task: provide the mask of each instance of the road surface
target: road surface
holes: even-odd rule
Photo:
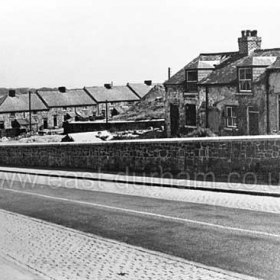
[[[82,231],[160,252],[179,257],[205,265],[265,279],[279,279],[280,271],[280,223],[279,214],[259,211],[254,207],[254,211],[238,209],[238,199],[234,208],[203,204],[151,198],[105,192],[65,188],[37,184],[36,186],[25,184],[24,189],[19,181],[11,186],[8,181],[3,183],[0,192],[0,208],[10,211],[19,213]],[[224,193],[216,193],[216,202],[223,200]],[[192,196],[192,190],[185,190],[188,194]],[[247,196],[247,203],[250,204],[250,196]],[[262,209],[261,202],[258,208]]]

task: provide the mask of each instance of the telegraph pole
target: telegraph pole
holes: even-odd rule
[[[108,123],[108,100],[106,100],[106,123]]]
[[[30,130],[30,134],[32,130],[32,125],[31,110],[31,92],[29,89],[29,118]]]

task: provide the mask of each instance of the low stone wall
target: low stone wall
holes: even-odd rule
[[[20,144],[16,145],[6,144],[0,145],[0,165],[20,167],[38,167],[85,170],[108,172],[134,172],[157,176],[180,176],[186,178],[202,180],[223,180],[248,182],[256,179],[260,182],[278,183],[280,167],[280,136],[253,136],[251,137],[233,137],[178,139],[144,140],[118,141],[91,144],[85,143],[63,143],[41,144]]]
[[[66,134],[70,133],[85,132],[95,131],[106,130],[120,131],[127,130],[138,130],[147,129],[151,127],[158,128],[164,127],[165,123],[164,119],[158,119],[160,120],[138,121],[109,121],[108,123],[104,122],[73,122],[67,123],[69,122],[64,122],[63,126],[65,135]]]

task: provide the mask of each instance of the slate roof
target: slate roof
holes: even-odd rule
[[[59,90],[43,91],[37,91],[38,94],[41,98],[47,105],[49,107],[71,107],[86,106],[95,105],[96,103],[85,91],[84,89],[70,89],[65,92],[60,92]]]
[[[274,63],[269,66],[268,69],[280,69],[280,57],[277,57],[277,58]]]
[[[168,85],[177,85],[182,84],[185,80],[185,70],[190,69],[214,69],[216,65],[218,65],[223,62],[229,60],[237,54],[239,53],[235,52],[224,52],[222,53],[205,53],[201,54],[193,60],[180,70],[167,81],[163,84]]]
[[[209,53],[201,54],[193,60],[180,70],[167,81],[163,84],[168,85],[177,85],[182,84],[185,80],[185,69],[213,69],[213,71],[205,78],[198,84],[227,84],[232,84],[237,82],[237,67],[246,66],[262,66],[272,68],[280,68],[280,60],[276,58],[280,57],[280,51],[279,47],[274,49],[265,49],[255,50],[252,54],[248,55],[241,54],[238,52],[221,53],[213,54]]]
[[[116,102],[133,101],[137,101],[141,99],[131,90],[126,86],[114,86],[110,89],[105,88],[105,87],[98,86],[94,86],[92,87],[85,87],[85,89],[92,97],[95,101],[99,103],[103,103],[107,101],[110,102]]]
[[[29,110],[29,94],[25,93],[27,94],[21,94],[17,95],[14,97],[10,97],[9,95],[3,96],[0,100],[0,112],[2,113],[15,112],[28,112]],[[46,106],[35,93],[31,94],[31,110],[34,111],[38,111],[47,110]]]
[[[143,98],[153,87],[154,86],[149,86],[144,83],[143,84],[139,83],[128,83],[127,86],[141,98]]]
[[[29,120],[30,119],[26,119],[26,118],[24,119],[16,119],[15,122],[17,122],[20,127],[30,126],[28,125],[30,125]],[[31,120],[31,124],[36,124],[39,122],[32,117]]]
[[[267,49],[265,50],[258,50],[254,51],[251,55],[247,56],[248,55],[235,54],[232,58],[217,66],[214,71],[210,74],[203,80],[199,84],[232,84],[237,82],[237,67],[246,66],[268,66],[272,64],[276,59],[276,57],[280,56],[280,49]]]

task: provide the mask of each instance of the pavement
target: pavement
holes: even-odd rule
[[[25,188],[25,184],[36,186],[39,184],[51,186],[55,188],[63,187],[64,188],[86,190],[121,194],[126,195],[171,200],[218,206],[280,214],[280,204],[279,200],[280,190],[280,186],[239,184],[229,183],[167,179],[133,176],[118,174],[109,174],[67,171],[36,169],[0,167],[0,179],[6,182],[4,187],[7,187],[7,181],[12,189],[14,182],[20,182],[23,189]],[[255,195],[256,191],[259,195]],[[232,191],[228,192],[229,188]],[[0,181],[0,187],[2,186]]]
[[[5,258],[1,256],[0,257],[0,274],[1,280],[42,280],[44,279],[34,273],[20,265],[17,265],[14,260],[10,261]]]
[[[90,172],[69,171],[40,169],[5,167],[0,167],[0,172],[6,172],[22,174],[37,175],[47,176],[55,178],[64,178],[86,180],[103,182],[126,183],[138,185],[165,187],[183,189],[189,189],[210,191],[215,192],[236,193],[252,195],[265,196],[280,197],[280,186],[271,184],[259,184],[235,183],[230,180],[234,179],[236,176],[240,176],[236,173],[232,173],[229,177],[229,182],[203,181],[197,180],[177,179],[172,177],[172,174],[165,174],[164,178],[132,175],[121,173],[114,174]],[[254,174],[249,173],[242,178],[245,183],[247,179],[251,179]],[[210,173],[207,178],[211,178]]]
[[[106,239],[90,234],[86,234],[78,231],[32,218],[10,212],[4,210],[0,210],[0,245],[1,253],[20,264],[27,267],[41,276],[36,278],[21,277],[12,279],[28,280],[47,279],[51,280],[78,279],[86,279],[101,280],[105,279],[124,280],[166,280],[186,280],[190,279],[195,280],[203,279],[208,280],[218,280],[257,279],[251,277],[215,268],[202,265],[179,258],[128,245],[127,244]]]

